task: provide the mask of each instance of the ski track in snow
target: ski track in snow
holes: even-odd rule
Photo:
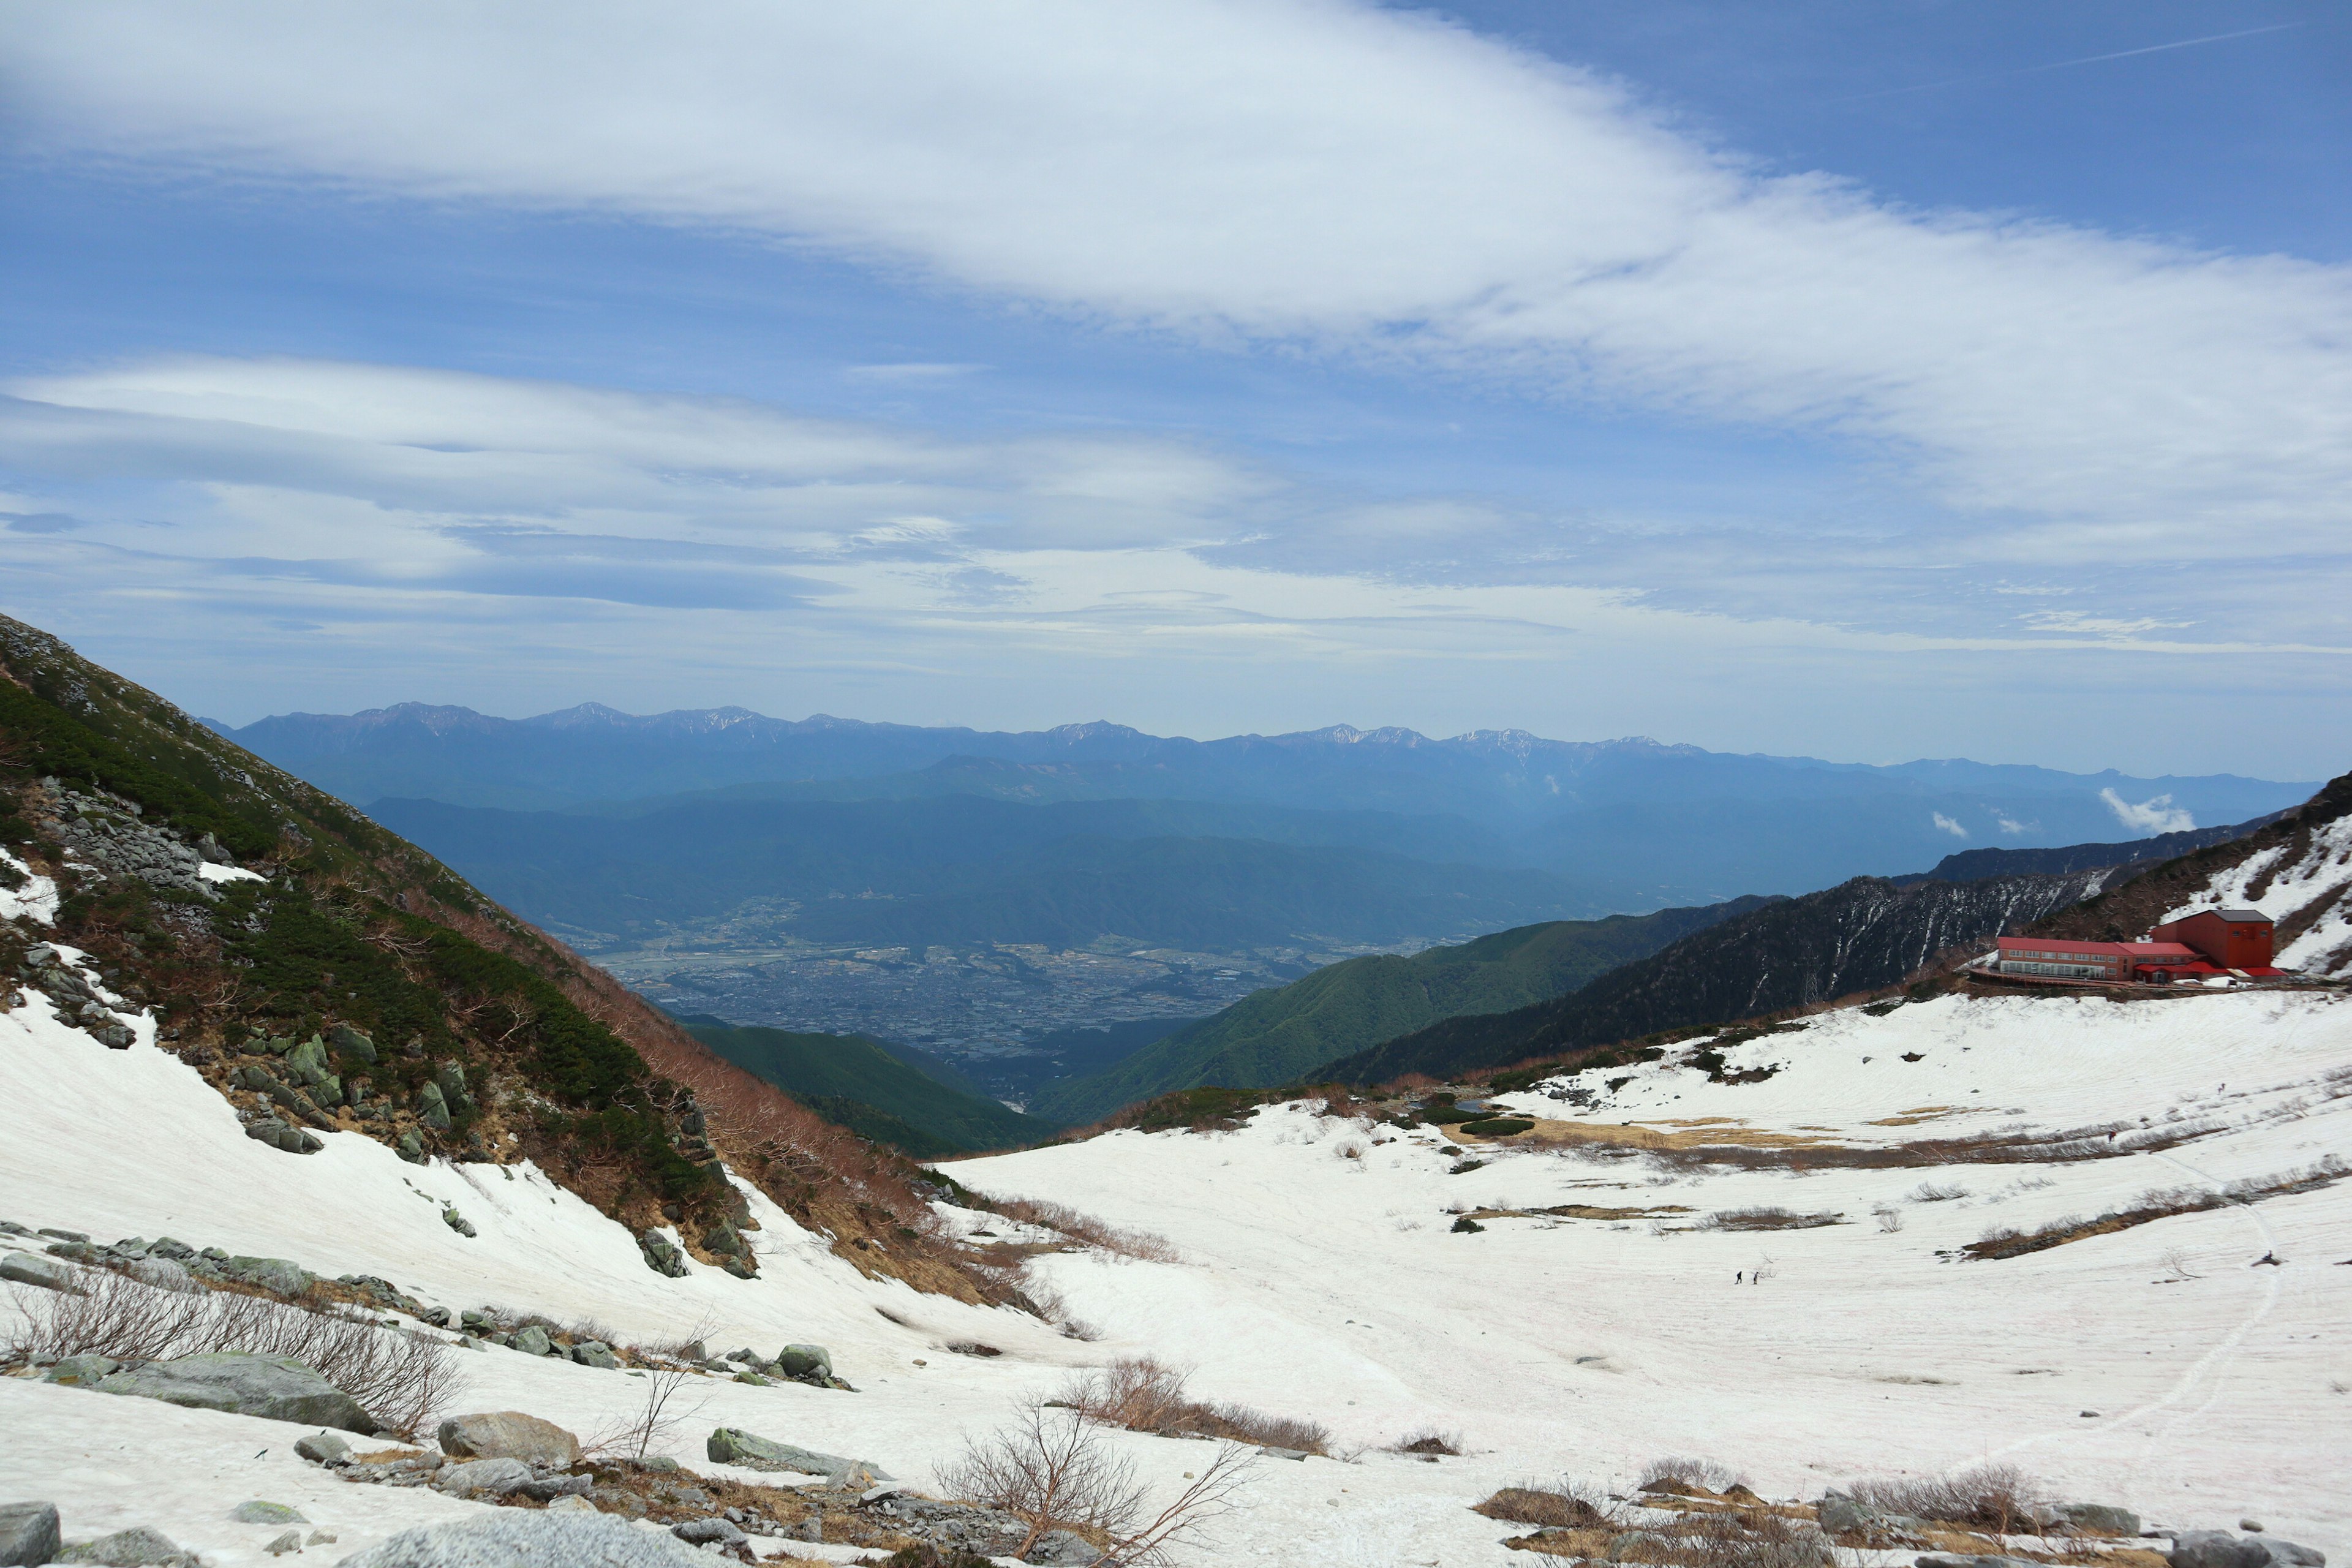
[[[2248,992],[2152,1003],[1946,997],[1875,1018],[1846,1011],[1727,1050],[1732,1068],[1779,1064],[1766,1082],[1734,1087],[1664,1064],[1586,1075],[1602,1103],[1580,1111],[1538,1091],[1501,1098],[1511,1109],[1600,1122],[1697,1121],[1885,1143],[2026,1125],[2218,1120],[2227,1128],[2172,1152],[2060,1164],[1680,1173],[1644,1162],[1512,1148],[1457,1177],[1436,1129],[1403,1133],[1281,1105],[1228,1134],[1123,1133],[950,1166],[982,1191],[1050,1199],[1172,1239],[1180,1264],[1059,1253],[1036,1267],[1103,1339],[1081,1343],[1032,1320],[865,1279],[754,1192],[762,1278],[748,1282],[696,1264],[683,1280],[651,1273],[629,1235],[530,1167],[411,1165],[355,1133],[300,1158],[246,1140],[228,1104],[151,1037],[116,1053],[58,1021],[42,995],[0,1016],[0,1217],[115,1237],[137,1234],[293,1259],[319,1272],[379,1274],[429,1302],[599,1319],[626,1342],[677,1338],[709,1312],[712,1349],[824,1342],[858,1394],[712,1383],[669,1451],[702,1470],[701,1439],[718,1424],[876,1461],[915,1486],[1019,1400],[1115,1355],[1149,1353],[1193,1369],[1193,1393],[1328,1423],[1339,1446],[1386,1444],[1423,1425],[1461,1432],[1469,1454],[1434,1465],[1374,1450],[1356,1463],[1262,1461],[1246,1511],[1223,1522],[1193,1562],[1446,1566],[1528,1563],[1498,1544],[1516,1530],[1467,1511],[1496,1487],[1565,1474],[1623,1484],[1661,1453],[1703,1453],[1744,1470],[1767,1496],[1806,1496],[1857,1475],[1929,1471],[2010,1455],[2072,1497],[2132,1505],[2156,1523],[2226,1527],[2252,1513],[2278,1535],[2340,1553],[2352,1541],[2342,1473],[2352,1450],[2352,1268],[2351,1185],[2180,1216],[1996,1263],[1939,1260],[1988,1228],[2103,1212],[2150,1187],[2277,1173],[2346,1148],[2352,1098],[2327,1099],[2325,1074],[2352,1066],[2352,1000]],[[325,1561],[407,1526],[482,1507],[417,1491],[346,1486],[290,1458],[292,1426],[0,1379],[0,1497],[58,1500],[71,1539],[148,1522],[223,1566],[257,1563],[272,1530],[226,1520],[250,1496],[289,1502],[341,1538]],[[614,1420],[643,1385],[624,1375],[494,1350],[462,1355],[469,1384],[457,1409],[526,1409],[588,1436]],[[1843,1214],[1846,1224],[1795,1232],[1652,1234],[1651,1222],[1495,1218],[1483,1235],[1452,1235],[1450,1208],[1570,1204],[1710,1211],[1760,1205]],[[1200,1458],[1193,1445],[1120,1433],[1109,1437],[1163,1491]],[[1912,1201],[1927,1179],[1967,1185],[1963,1200]],[[1004,1349],[985,1362],[943,1351],[963,1338]],[[2157,1284],[2176,1248],[2199,1279]],[[440,1219],[446,1202],[482,1233],[462,1238]],[[1891,1234],[1872,1221],[1879,1205],[1905,1216]],[[1760,1286],[1731,1280],[1769,1257]],[[2268,1248],[2285,1267],[2248,1268]]]

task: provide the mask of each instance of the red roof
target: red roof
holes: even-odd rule
[[[2118,944],[2137,962],[2151,963],[2178,959],[2192,962],[2200,961],[2203,956],[2199,951],[2181,943],[2145,942]]]

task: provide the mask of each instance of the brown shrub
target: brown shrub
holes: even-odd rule
[[[1591,1498],[1565,1482],[1557,1488],[1517,1487],[1502,1489],[1474,1508],[1474,1511],[1489,1518],[1559,1529],[1602,1528],[1611,1522],[1608,1513]]]
[[[1148,1357],[1118,1359],[1108,1366],[1072,1380],[1056,1397],[1055,1404],[1073,1409],[1087,1420],[1133,1430],[1210,1436],[1252,1445],[1327,1455],[1330,1439],[1328,1428],[1318,1423],[1269,1415],[1238,1404],[1192,1401],[1186,1392],[1187,1373]]]
[[[2001,1534],[2032,1528],[2048,1502],[2047,1491],[2018,1467],[1989,1464],[1943,1478],[1865,1479],[1848,1489],[1854,1500],[1882,1512],[1906,1514],[1930,1521],[1990,1530]]]

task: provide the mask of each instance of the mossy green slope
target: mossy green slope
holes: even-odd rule
[[[1601,974],[1762,901],[1745,898],[1722,904],[1584,921],[1554,921],[1522,927],[1404,957],[1377,954],[1327,966],[1285,986],[1257,992],[1217,1015],[1161,1039],[1101,1073],[1055,1085],[1039,1097],[1035,1113],[1077,1123],[1167,1091],[1207,1083],[1243,1089],[1290,1082],[1312,1068],[1457,1016],[1502,1013],[1572,992]]]
[[[871,1139],[893,1144],[918,1157],[1011,1147],[1045,1141],[1059,1130],[1060,1124],[1023,1114],[992,1100],[958,1091],[891,1055],[880,1043],[863,1036],[799,1033],[761,1026],[734,1026],[706,1015],[681,1019],[695,1037],[720,1057],[800,1098],[823,1115]]]

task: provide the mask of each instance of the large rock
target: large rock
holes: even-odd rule
[[[0,1564],[10,1568],[49,1563],[61,1546],[59,1518],[56,1505],[46,1502],[0,1503]]]
[[[346,1025],[338,1024],[330,1031],[328,1038],[336,1054],[373,1065],[379,1060],[376,1047],[369,1036]]]
[[[2186,1531],[2177,1536],[2167,1556],[2171,1568],[2324,1568],[2326,1555],[2318,1550],[2264,1535],[2238,1536],[2227,1531]]]
[[[607,1344],[596,1341],[586,1341],[573,1345],[570,1358],[577,1363],[605,1370],[617,1370],[621,1365],[619,1359]]]
[[[167,1537],[151,1527],[142,1526],[116,1532],[65,1550],[56,1560],[61,1563],[82,1563],[100,1564],[107,1568],[197,1568],[198,1558],[183,1551]]]
[[[121,1363],[102,1355],[83,1355],[63,1358],[49,1367],[44,1376],[45,1382],[69,1386],[93,1387],[105,1377],[120,1370]]]
[[[68,1293],[80,1293],[74,1281],[74,1271],[63,1263],[37,1255],[12,1252],[0,1257],[0,1279]]]
[[[567,1468],[579,1462],[583,1453],[577,1436],[550,1422],[520,1412],[504,1411],[456,1416],[440,1423],[436,1436],[441,1449],[451,1457],[476,1458],[513,1458],[534,1464]]]
[[[871,1463],[784,1444],[735,1428],[719,1427],[712,1432],[705,1448],[709,1460],[763,1470],[786,1471],[831,1477],[862,1471],[869,1474],[877,1481],[896,1479]]]
[[[257,1287],[282,1297],[299,1297],[308,1292],[316,1280],[316,1276],[289,1260],[280,1258],[233,1256],[220,1265],[221,1272],[235,1280]]]
[[[2142,1527],[2139,1517],[2133,1511],[2116,1506],[2077,1502],[2057,1504],[2050,1510],[2055,1522],[2081,1533],[2120,1538],[2137,1538]]]
[[[498,1509],[479,1518],[410,1529],[342,1561],[337,1568],[709,1568],[710,1557],[667,1532],[642,1529],[620,1518],[603,1514]]]
[[[188,1407],[205,1408],[372,1435],[382,1429],[380,1424],[349,1395],[298,1360],[238,1352],[213,1352],[152,1363],[103,1377],[96,1385],[100,1392],[149,1397]]]
[[[779,1371],[787,1377],[829,1379],[835,1374],[829,1351],[822,1346],[811,1344],[788,1344],[776,1355],[775,1363]]]
[[[520,1459],[505,1458],[478,1459],[442,1468],[432,1483],[438,1489],[454,1494],[502,1496],[530,1483],[533,1478],[530,1467]]]
[[[1067,1568],[1087,1568],[1106,1556],[1103,1552],[1073,1531],[1056,1529],[1045,1531],[1023,1561],[1032,1564],[1064,1565]]]
[[[553,1343],[543,1328],[536,1324],[524,1326],[511,1337],[510,1347],[524,1353],[536,1356],[547,1356],[551,1352]]]

